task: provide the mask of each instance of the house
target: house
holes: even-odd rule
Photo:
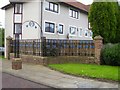
[[[83,4],[74,0],[33,0],[10,0],[11,2],[11,3],[1,8],[5,10],[5,38],[8,36],[10,36],[14,38],[14,34],[16,33],[20,33],[20,39],[40,39],[41,37],[45,37],[48,39],[63,39],[82,40],[92,40],[92,34],[91,30],[88,29],[89,26],[88,21],[88,16],[89,6]],[[15,9],[14,10],[14,5],[11,1],[15,1],[19,2],[19,3],[15,5]],[[15,19],[16,23],[14,21]],[[16,31],[17,30],[19,31]],[[5,42],[6,44],[6,41]]]

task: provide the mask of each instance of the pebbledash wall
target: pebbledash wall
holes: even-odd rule
[[[100,36],[96,36],[94,39],[94,47],[95,45],[94,51],[95,55],[93,56],[88,55],[86,56],[82,56],[84,55],[80,56],[81,55],[74,56],[59,56],[55,57],[57,56],[51,57],[43,57],[42,55],[40,56],[30,55],[26,55],[24,54],[20,55],[20,57],[22,61],[23,62],[27,63],[40,64],[44,65],[51,64],[67,63],[87,63],[98,64],[99,66],[100,62],[100,55],[103,44],[102,40],[104,39]],[[14,53],[11,53],[12,49],[11,45],[12,39],[11,37],[8,37],[6,38],[7,44],[6,46],[7,52],[6,51],[7,59],[12,60],[13,60],[14,56]]]

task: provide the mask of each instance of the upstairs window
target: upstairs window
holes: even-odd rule
[[[45,32],[54,33],[55,31],[55,24],[54,23],[46,22],[45,23]]]
[[[46,1],[46,9],[45,7],[46,10],[58,13],[59,9],[58,4],[51,2]]]
[[[88,24],[88,29],[91,29],[91,25],[89,21]]]
[[[71,9],[70,9],[69,13],[70,17],[72,17],[78,19],[78,14],[79,16],[78,11]]]
[[[17,14],[21,14],[22,12],[22,4],[15,4],[15,13]]]
[[[77,28],[75,27],[70,27],[70,33],[69,31],[70,35],[75,35],[76,33]]]

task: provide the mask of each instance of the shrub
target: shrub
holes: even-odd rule
[[[48,49],[47,47],[46,52],[46,56],[58,56],[59,50],[58,48],[50,48]]]
[[[104,46],[101,52],[101,64],[111,65],[115,66],[119,66],[120,64],[120,43],[118,44],[109,44],[111,43],[104,45]]]

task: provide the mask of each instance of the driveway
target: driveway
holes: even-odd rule
[[[68,75],[61,73],[57,71],[52,70],[44,66],[40,65],[27,64],[23,64],[23,68],[20,70],[12,70],[11,67],[11,61],[5,60],[3,60],[3,64],[2,68],[3,72],[4,72],[14,75],[18,77],[22,77],[22,78],[30,80],[41,84],[56,88],[109,88],[118,89],[118,83],[106,82],[98,81],[90,79],[86,79],[78,77]]]

